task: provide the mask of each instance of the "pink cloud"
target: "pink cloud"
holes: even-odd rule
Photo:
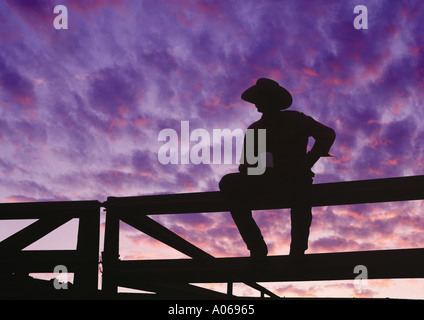
[[[318,75],[318,73],[313,70],[309,68],[304,68],[303,67],[302,72],[311,77],[317,77]]]
[[[12,195],[5,198],[6,202],[11,202],[9,203],[18,202],[18,203],[25,202],[37,202],[41,200],[35,198],[29,197],[22,195]]]
[[[315,252],[328,252],[330,249],[330,252],[339,252],[351,250],[355,250],[359,247],[355,241],[351,240],[347,240],[340,235],[340,236],[323,237],[311,242],[310,247],[314,249]]]

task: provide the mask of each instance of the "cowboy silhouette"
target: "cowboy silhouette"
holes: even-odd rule
[[[229,204],[232,217],[249,251],[252,258],[258,258],[265,257],[269,252],[260,230],[252,216],[252,212],[248,205],[248,200],[267,195],[281,197],[289,197],[293,202],[291,210],[291,236],[290,255],[303,255],[308,247],[309,232],[312,219],[311,206],[308,201],[314,175],[311,169],[320,157],[329,157],[328,152],[335,139],[335,134],[334,130],[316,121],[309,116],[297,111],[281,111],[290,107],[292,103],[292,97],[290,93],[276,82],[265,78],[260,78],[254,85],[242,93],[241,98],[245,101],[255,104],[258,111],[263,114],[261,119],[250,125],[248,129],[253,129],[256,138],[253,146],[245,144],[239,168],[239,173],[231,173],[224,176],[218,186]],[[266,129],[266,167],[263,174],[249,174],[248,169],[259,165],[250,163],[246,157],[247,149],[253,147],[255,153],[259,152],[257,134],[260,129]],[[308,137],[313,137],[315,141],[310,151],[307,152]]]

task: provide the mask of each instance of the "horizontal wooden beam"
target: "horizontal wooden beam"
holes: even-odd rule
[[[12,255],[10,254],[0,257],[0,272],[17,272],[48,273],[52,273],[55,267],[59,265],[65,266],[69,272],[74,272],[87,262],[91,262],[91,257],[82,255],[82,254],[75,250],[30,250],[26,251],[21,251]]]
[[[130,197],[108,197],[108,199],[103,205],[107,210],[112,209],[126,210],[133,212],[135,209],[138,213],[145,214],[169,214],[190,213],[213,212],[226,211],[228,206],[224,201],[221,193],[217,191],[211,192],[200,192],[158,195],[153,195]]]
[[[420,176],[415,176],[377,179],[317,184],[313,186],[312,205],[314,206],[339,205],[369,203],[403,201],[424,200],[424,175]]]
[[[255,281],[260,282],[307,281],[342,280],[353,280],[360,274],[354,272],[355,266],[365,266],[368,279],[422,278],[424,278],[424,249],[401,249],[397,250],[362,251],[354,252],[307,254],[300,258],[288,256],[271,256],[259,261],[246,257],[238,258],[218,258],[211,260],[203,261],[196,259],[151,260],[137,261],[119,261],[116,277],[125,282],[129,279],[137,279],[138,283],[144,282],[158,284],[181,283],[210,283]]]
[[[424,199],[424,176],[412,176],[408,177],[403,177],[340,182],[318,184],[314,184],[312,188],[311,205],[316,206],[339,205],[384,202],[401,201],[420,200]],[[102,205],[107,208],[111,208],[135,212],[142,214],[168,214],[191,213],[216,212],[228,211],[228,206],[219,191],[212,192],[187,193],[158,195],[153,195],[129,197],[109,197],[107,201]],[[259,199],[249,199],[251,207],[255,210],[270,209],[277,209],[290,208],[292,204],[290,197],[285,197],[282,193],[281,197],[266,197]]]
[[[101,202],[94,200],[89,200],[85,201],[63,201],[41,202],[13,203],[0,203],[0,220],[13,219],[35,219],[49,216],[53,214],[59,215],[66,214],[72,214],[76,219],[82,213],[86,215],[91,213],[98,214],[101,207]]]

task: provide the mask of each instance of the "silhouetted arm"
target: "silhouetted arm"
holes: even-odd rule
[[[312,125],[311,136],[316,140],[312,148],[308,153],[305,159],[304,164],[309,169],[318,161],[320,157],[330,157],[329,151],[335,140],[336,134],[334,130],[310,118],[313,121]]]

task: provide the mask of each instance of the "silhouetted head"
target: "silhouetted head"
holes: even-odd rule
[[[242,99],[248,102],[255,104],[259,112],[277,111],[289,108],[292,103],[292,97],[290,93],[284,88],[279,85],[276,81],[269,79],[265,78],[261,78],[257,80],[255,85],[245,90],[241,96]]]

